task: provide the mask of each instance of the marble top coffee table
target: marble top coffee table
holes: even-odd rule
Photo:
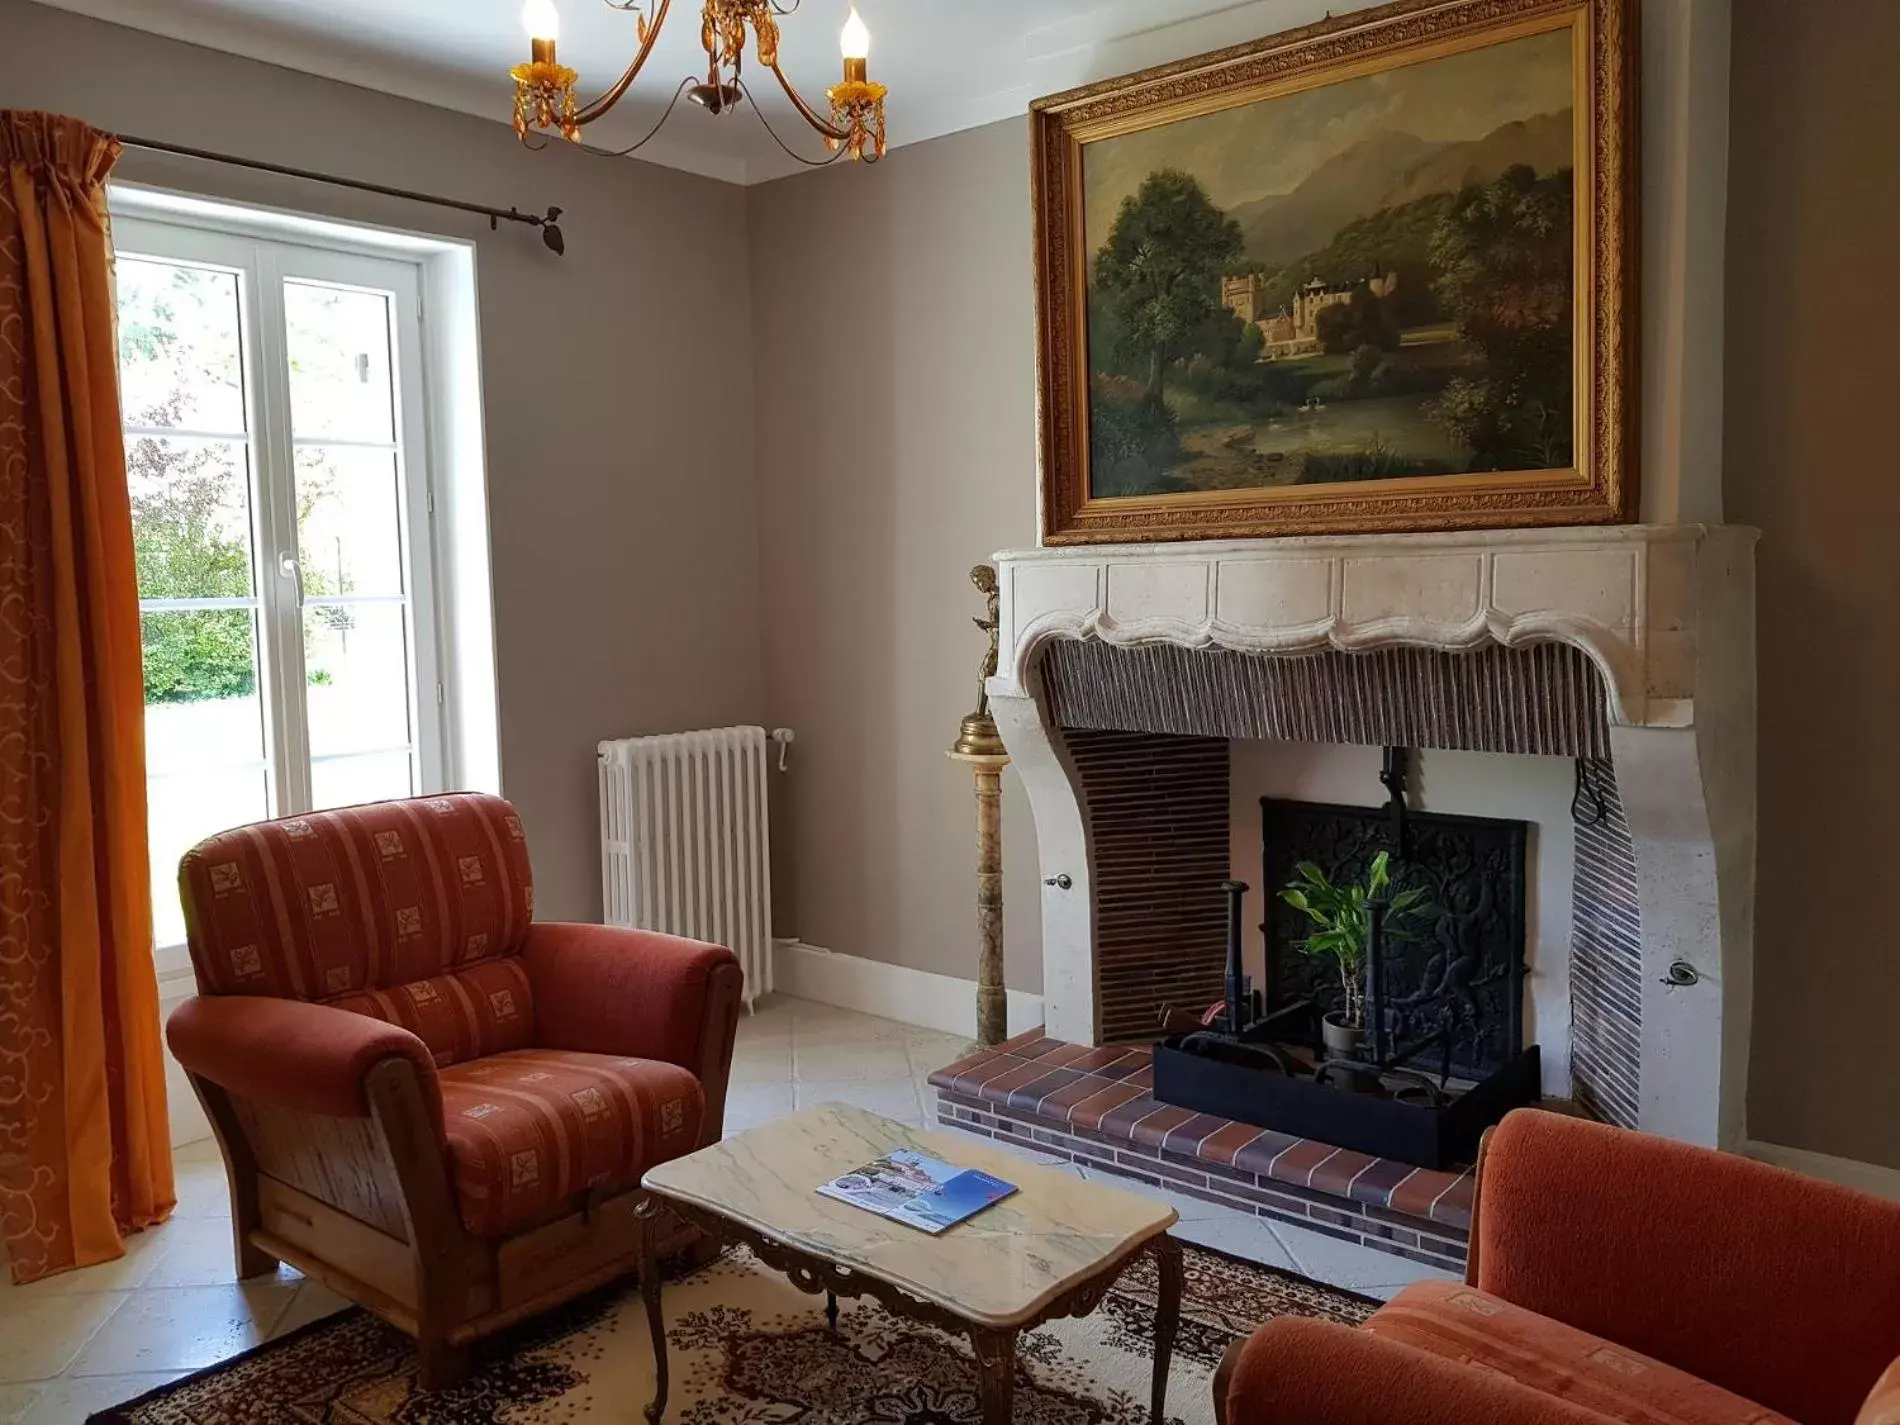
[[[1182,1288],[1179,1246],[1166,1234],[1178,1214],[1165,1204],[1038,1166],[971,1141],[919,1131],[844,1104],[810,1108],[654,1168],[643,1178],[649,1220],[667,1208],[715,1238],[742,1243],[805,1292],[827,1294],[827,1318],[836,1329],[838,1296],[870,1296],[896,1312],[969,1337],[979,1364],[984,1425],[1008,1425],[1018,1336],[1048,1320],[1091,1313],[1123,1270],[1144,1250],[1156,1255],[1160,1281],[1152,1394],[1153,1425],[1160,1425]],[[1019,1191],[936,1237],[818,1193],[818,1185],[902,1147],[1012,1181]],[[658,1425],[666,1403],[668,1379],[654,1230],[647,1230],[642,1284],[655,1350],[657,1389],[646,1419]]]

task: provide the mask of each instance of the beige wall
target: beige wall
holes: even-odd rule
[[[1894,279],[1900,248],[1900,6],[1889,0],[1735,0],[1733,39],[1726,394],[1728,516],[1759,527],[1760,827],[1756,1005],[1749,1130],[1756,1138],[1900,1167],[1900,1076],[1890,1059],[1900,1012],[1900,937],[1893,908],[1894,799],[1887,786],[1900,726],[1900,576],[1894,537],[1900,526],[1900,463],[1890,425],[1900,381],[1900,287]]]
[[[521,806],[533,844],[544,917],[598,917],[599,883],[594,744],[602,737],[758,720],[761,696],[748,342],[744,190],[657,167],[560,150],[524,153],[503,126],[14,0],[0,0],[0,106],[54,109],[110,129],[504,206],[567,208],[568,257],[556,261],[524,227],[491,234],[484,219],[221,167],[128,152],[118,172],[127,179],[477,241],[504,791]]]
[[[983,607],[966,574],[997,549],[1035,542],[1035,422],[1026,121],[1014,120],[894,151],[872,170],[850,165],[749,190],[757,428],[763,433],[758,466],[768,716],[799,734],[787,799],[795,850],[778,928],[823,948],[969,978],[974,974],[974,817],[969,774],[942,756],[974,701],[982,639],[969,622]],[[1013,988],[1039,990],[1041,975],[1032,824],[1012,774],[1005,785],[1007,979]]]

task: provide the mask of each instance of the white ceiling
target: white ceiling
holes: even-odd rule
[[[1327,0],[857,0],[873,36],[870,76],[890,86],[888,124],[892,145],[910,143],[1021,113],[1035,96],[1308,22],[1324,14]],[[507,67],[527,57],[519,0],[42,0],[66,9],[244,56],[506,122],[511,99]],[[682,102],[642,158],[737,183],[759,182],[798,170],[746,109],[716,118]],[[674,0],[666,29],[635,88],[612,114],[587,130],[589,142],[622,147],[651,127],[682,77],[704,72],[696,0]],[[601,0],[555,0],[561,16],[560,57],[581,71],[583,101],[616,79],[635,49],[635,17]],[[841,69],[837,40],[850,0],[804,0],[782,23],[782,67],[816,106]],[[747,73],[770,121],[787,143],[809,158],[825,156],[818,139],[798,121],[768,73],[753,73]],[[1332,0],[1343,11],[1364,0]]]

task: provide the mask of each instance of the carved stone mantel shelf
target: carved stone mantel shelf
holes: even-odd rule
[[[1000,669],[988,682],[994,716],[1034,813],[1042,879],[1043,998],[1050,1035],[1092,1044],[1101,1024],[1095,968],[1094,850],[1088,800],[1035,672],[1042,647],[1053,640],[1094,638],[1116,645],[1166,644],[1268,655],[1410,646],[1453,651],[1556,640],[1580,647],[1603,674],[1613,761],[1636,858],[1642,947],[1639,1127],[1690,1141],[1736,1147],[1742,1140],[1751,1003],[1755,825],[1754,530],[1731,526],[1667,525],[1050,548],[1000,553]]]
[[[1612,722],[1628,726],[1685,727],[1694,725],[1699,659],[1735,636],[1752,641],[1752,553],[1756,531],[1736,526],[1642,525],[1471,533],[1342,536],[1156,545],[1085,546],[1005,552],[996,556],[1002,583],[1003,661],[990,687],[1001,696],[1024,696],[1039,646],[1049,638],[1097,638],[1120,645],[1160,643],[1268,654],[1295,654],[1332,648],[1355,651],[1402,645],[1459,651],[1484,645],[1560,640],[1581,647],[1603,672]]]

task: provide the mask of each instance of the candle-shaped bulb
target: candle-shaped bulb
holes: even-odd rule
[[[847,60],[867,60],[870,46],[870,33],[854,4],[840,34],[840,47],[843,58]]]
[[[531,39],[551,41],[558,40],[559,28],[559,16],[553,0],[526,0],[521,15],[522,22]]]

